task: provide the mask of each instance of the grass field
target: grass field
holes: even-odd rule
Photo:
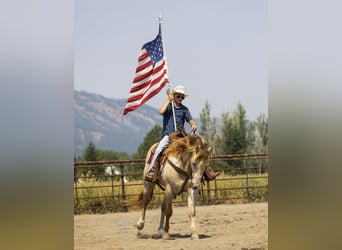
[[[91,180],[86,182],[74,184],[74,207],[75,213],[101,213],[134,210],[138,208],[127,205],[127,201],[131,200],[136,198],[143,188],[143,180],[135,180],[129,181],[123,185],[119,177],[108,177],[108,180],[100,181]],[[200,194],[197,201],[198,204],[214,204],[231,203],[252,202],[267,201],[268,195],[268,174],[249,174],[247,179],[247,175],[237,175],[233,176],[220,174],[215,181],[205,182],[202,186]],[[163,197],[163,192],[157,185],[152,200],[149,207],[158,207],[162,201]],[[175,206],[187,205],[187,194],[183,193],[176,197],[173,202]]]

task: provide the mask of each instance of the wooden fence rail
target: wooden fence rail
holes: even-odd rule
[[[140,159],[136,160],[120,160],[85,162],[74,162],[74,214],[89,213],[101,213],[133,210],[137,208],[130,205],[128,201],[136,198],[142,190],[143,186],[143,182],[142,178],[145,160]],[[238,155],[217,155],[212,157],[210,161],[210,165],[215,171],[219,171],[220,175],[213,181],[203,183],[199,197],[197,201],[197,205],[227,203],[265,201],[268,197],[268,154],[240,154]],[[149,206],[154,207],[160,206],[163,196],[163,192],[157,185],[152,200]],[[187,194],[183,193],[172,202],[176,205],[182,206],[187,204]],[[232,164],[235,161],[240,161],[241,166],[237,167]]]

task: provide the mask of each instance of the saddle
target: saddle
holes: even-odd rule
[[[159,170],[161,165],[165,162],[167,158],[165,154],[163,153],[167,147],[160,153],[160,154],[157,158],[152,169],[154,173],[154,176],[158,179],[160,173]],[[178,130],[177,131],[170,134],[169,137],[169,144],[170,144],[175,140],[182,138],[188,135],[183,128],[178,128]],[[157,143],[152,147],[150,156],[147,162],[147,163],[151,163],[152,159],[159,144],[160,143]]]
[[[175,132],[171,133],[169,136],[169,144],[170,144],[175,140],[181,138],[182,138],[188,135],[185,131],[184,129],[180,129]],[[152,147],[150,156],[148,162],[149,163],[151,163],[152,159],[157,148],[159,144],[160,143],[157,143]],[[161,164],[165,161],[165,155],[164,157],[163,153],[167,147],[161,152],[160,156],[158,161],[158,158],[156,162],[159,162],[161,166]]]
[[[179,127],[177,131],[170,134],[169,133],[169,137],[170,143],[175,140],[181,138],[186,137],[188,134],[183,127]]]

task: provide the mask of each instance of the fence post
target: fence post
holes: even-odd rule
[[[76,201],[76,214],[79,214],[79,207],[78,192],[77,184],[78,180],[77,175],[77,169],[74,165],[74,183],[75,187],[74,189]]]
[[[111,180],[112,192],[112,196],[113,210],[111,211],[114,211],[115,204],[115,200],[114,185],[114,172],[113,165],[111,165]]]
[[[126,199],[125,189],[124,176],[125,178],[124,171],[124,165],[120,165],[121,173],[121,184],[122,192],[122,196],[123,204]],[[128,211],[127,207],[124,203],[123,205],[123,211],[126,212]]]
[[[248,201],[252,200],[251,199],[250,197],[249,186],[249,176],[248,171],[249,173],[248,169],[247,162],[248,161],[244,160],[244,167],[246,174],[246,188]]]
[[[215,198],[213,199],[217,200],[218,199],[217,188],[217,182],[216,177],[214,181],[214,185],[215,195],[214,193]]]
[[[211,201],[210,186],[210,182],[209,181],[205,181],[207,182],[207,195],[208,195],[207,199],[207,203],[208,205]]]

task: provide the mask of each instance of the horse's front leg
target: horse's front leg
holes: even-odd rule
[[[198,188],[194,189],[193,188],[189,188],[188,193],[188,204],[190,223],[190,230],[192,239],[198,239],[199,237],[199,236],[196,230],[195,218],[196,214],[195,208],[196,198],[198,194]]]
[[[165,216],[166,218],[164,228],[163,239],[170,239],[169,232],[169,222],[170,218],[172,215],[172,201],[173,197],[172,190],[170,186],[171,185],[166,185],[165,190],[165,197],[163,203],[164,206],[165,204]]]

